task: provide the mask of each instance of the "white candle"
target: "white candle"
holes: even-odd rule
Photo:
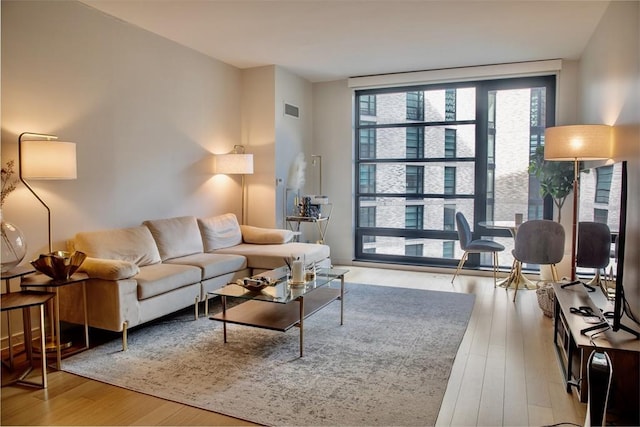
[[[292,278],[293,282],[295,282],[299,283],[304,282],[304,266],[303,261],[299,260],[295,261],[293,261],[292,268]]]

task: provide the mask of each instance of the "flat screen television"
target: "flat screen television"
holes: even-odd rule
[[[625,244],[627,227],[627,190],[628,186],[627,167],[627,161],[622,161],[621,182],[620,215],[620,224],[617,242],[617,256],[618,260],[617,264],[615,298],[614,301],[613,322],[612,327],[615,332],[621,329],[631,333],[640,339],[640,332],[628,327],[622,323],[622,319],[625,315],[636,324],[640,324],[639,320],[636,316],[640,315],[637,311],[634,311],[624,291],[624,268],[625,252],[626,248]]]
[[[615,290],[613,300],[613,310],[605,313],[614,331],[624,330],[640,338],[640,296],[636,295],[639,286],[629,286],[634,292],[629,294],[625,293],[624,267],[628,248],[626,244],[627,235],[628,176],[627,161],[586,169],[581,172],[580,213],[580,221],[595,221],[607,223],[615,237],[614,245],[614,251]],[[635,329],[622,323],[623,319],[629,325],[636,323]],[[605,296],[610,296],[605,289]]]

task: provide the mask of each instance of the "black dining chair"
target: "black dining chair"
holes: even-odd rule
[[[611,257],[611,233],[607,224],[596,222],[585,222],[578,223],[578,232],[576,262],[577,267],[590,268],[595,269],[595,276],[587,285],[600,287],[606,296],[608,294],[605,268],[609,265]],[[600,274],[601,271],[605,272],[604,277]]]
[[[562,259],[564,255],[565,234],[564,229],[559,223],[551,220],[531,220],[525,222],[519,226],[518,231],[516,235],[514,248],[512,253],[516,262],[515,267],[521,271],[516,272],[520,275],[523,264],[550,265],[553,281],[558,283],[559,279],[556,266]],[[516,286],[513,300],[515,301],[518,288],[518,282]]]
[[[460,247],[464,251],[451,282],[452,284],[459,273],[467,259],[470,253],[488,253],[492,254],[494,281],[494,287],[496,286],[497,280],[497,273],[499,264],[498,259],[498,252],[504,251],[505,247],[501,244],[492,240],[480,239],[473,240],[471,230],[468,222],[465,216],[460,212],[456,212],[456,221]]]

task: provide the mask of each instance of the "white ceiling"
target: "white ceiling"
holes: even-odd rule
[[[234,66],[244,68],[275,64],[283,67],[313,82],[336,80],[356,76],[549,59],[578,59],[610,1],[538,1],[381,0],[80,0],[84,3],[125,21]]]

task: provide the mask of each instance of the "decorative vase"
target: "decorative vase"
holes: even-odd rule
[[[18,227],[13,224],[0,219],[1,235],[1,272],[3,273],[9,271],[20,263],[26,255],[26,244],[23,233]]]

